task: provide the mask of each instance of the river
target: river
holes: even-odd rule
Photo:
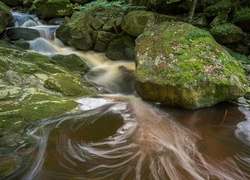
[[[41,123],[33,124],[27,129],[27,133],[35,139],[35,146],[30,149],[33,158],[26,171],[19,174],[19,179],[56,180],[54,179],[115,180],[125,179],[130,180],[161,180],[165,179],[182,180],[218,179],[227,180],[237,180],[250,179],[250,113],[248,107],[228,102],[224,102],[212,107],[190,110],[165,106],[142,101],[134,91],[132,81],[127,81],[136,67],[133,62],[115,61],[108,60],[103,54],[92,52],[81,52],[65,46],[50,34],[43,33],[44,37],[31,41],[31,50],[47,55],[58,54],[76,54],[83,58],[91,68],[84,78],[100,86],[104,91],[97,96],[79,99],[75,100],[80,103],[79,109],[68,114],[57,117],[53,117]],[[46,32],[52,29],[38,23],[31,28],[41,29]],[[24,146],[19,149],[28,148]],[[123,86],[126,81],[127,85]]]

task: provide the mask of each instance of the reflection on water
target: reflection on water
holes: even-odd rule
[[[146,103],[137,98],[133,98],[124,96],[119,96],[119,101],[108,98],[87,98],[78,100],[82,105],[77,112],[60,117],[48,120],[34,127],[31,134],[39,139],[39,150],[33,164],[24,177],[24,179],[103,179],[175,179],[249,179],[250,169],[250,148],[237,139],[234,135],[234,131],[238,122],[245,118],[237,106],[229,103],[220,104],[214,107],[200,109],[191,111],[182,109],[170,108],[158,105],[154,105]],[[226,110],[228,111],[227,116],[222,124],[220,124]],[[88,103],[89,107],[85,108]]]

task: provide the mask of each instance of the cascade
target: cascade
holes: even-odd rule
[[[176,180],[189,179],[221,179],[225,180],[250,179],[250,132],[249,119],[250,115],[248,109],[231,103],[223,103],[213,107],[194,110],[187,110],[162,106],[158,104],[143,102],[135,93],[133,87],[133,72],[136,66],[131,62],[119,61],[115,62],[106,58],[103,54],[92,52],[82,52],[63,45],[53,34],[57,26],[50,26],[42,25],[33,16],[16,14],[16,25],[34,28],[43,34],[40,38],[30,41],[30,50],[50,56],[57,54],[75,54],[82,58],[91,68],[84,78],[103,88],[105,92],[96,97],[76,99],[80,106],[78,110],[69,114],[51,118],[39,124],[33,124],[28,128],[27,133],[36,140],[37,146],[33,149],[34,158],[28,169],[20,175],[19,179],[121,179],[134,179],[138,180],[151,179],[155,180],[170,179]],[[226,110],[228,111],[227,122],[221,126],[220,123]],[[247,121],[242,121],[245,117]]]

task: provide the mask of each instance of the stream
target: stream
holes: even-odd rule
[[[122,179],[131,180],[161,180],[165,179],[182,180],[218,179],[227,180],[239,180],[250,179],[250,113],[247,106],[226,102],[210,107],[193,110],[189,110],[145,102],[136,95],[131,81],[124,87],[124,82],[128,80],[127,76],[136,68],[133,62],[108,60],[103,54],[94,52],[81,52],[65,46],[50,33],[58,27],[42,25],[29,19],[23,26],[37,29],[43,36],[30,42],[31,50],[47,55],[60,54],[75,54],[83,58],[91,68],[84,78],[100,86],[106,92],[95,97],[76,99],[80,104],[79,108],[75,111],[58,117],[53,117],[41,123],[33,124],[27,129],[27,133],[35,139],[35,146],[30,150],[33,158],[27,169],[18,175],[18,179],[27,180],[31,179],[42,180],[68,179],[101,180],[118,180]],[[25,14],[16,13],[16,17],[22,18]],[[24,144],[19,150],[27,149]]]

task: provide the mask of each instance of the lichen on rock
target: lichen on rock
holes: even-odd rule
[[[186,23],[180,22],[166,22],[147,29],[136,39],[136,60],[135,83],[135,88],[138,94],[145,100],[163,103],[167,105],[176,106],[192,109],[207,106],[211,106],[219,102],[227,100],[232,100],[244,95],[248,84],[244,74],[242,66],[232,57],[216,42],[208,31],[202,30]]]

